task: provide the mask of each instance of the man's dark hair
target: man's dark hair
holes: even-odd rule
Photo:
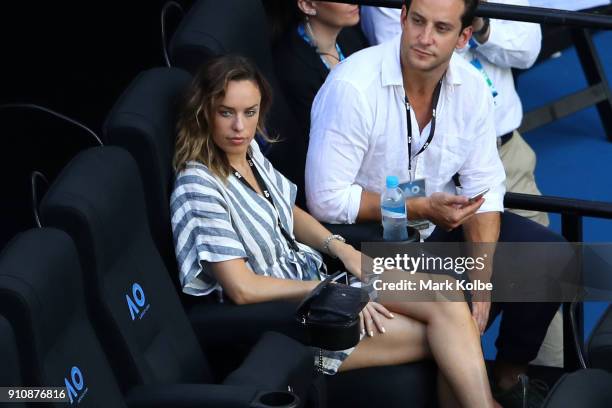
[[[479,3],[479,0],[463,0],[465,8],[463,13],[461,17],[461,30],[468,26],[472,24],[472,20],[474,19],[475,15],[475,11]],[[404,0],[405,6],[408,11],[412,0]]]

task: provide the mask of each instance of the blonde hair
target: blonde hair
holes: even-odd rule
[[[174,168],[176,172],[183,170],[189,161],[197,161],[207,166],[211,172],[223,180],[227,178],[231,171],[231,167],[224,152],[214,143],[212,132],[214,125],[215,111],[225,95],[229,82],[247,80],[252,81],[258,88],[261,98],[257,131],[262,138],[270,143],[275,141],[268,136],[264,128],[265,118],[269,110],[272,100],[271,88],[263,76],[247,58],[239,56],[223,56],[214,58],[205,64],[199,69],[186,93],[181,107],[177,126],[178,134],[173,162]]]

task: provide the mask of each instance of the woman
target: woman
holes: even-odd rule
[[[328,231],[311,216],[294,205],[296,187],[273,168],[263,156],[254,140],[256,132],[265,135],[263,124],[271,99],[269,86],[257,70],[243,57],[220,57],[201,68],[190,87],[178,124],[179,133],[174,163],[178,172],[174,191],[171,198],[172,224],[183,291],[193,295],[208,295],[215,291],[222,292],[238,305],[284,299],[300,300],[317,285],[324,267],[319,251],[338,257],[353,276],[361,278],[361,254]],[[466,407],[493,406],[480,345],[480,337],[466,304],[458,302],[403,303],[383,305],[370,302],[362,313],[362,331],[368,332],[355,348],[339,353],[325,353],[322,370],[327,374],[359,368],[411,362],[433,356],[441,370],[440,387],[443,405],[453,404],[451,390],[459,403]]]
[[[288,99],[288,103],[296,115],[299,122],[308,132],[310,120],[310,112],[313,100],[331,70],[341,61],[353,53],[368,45],[360,32],[347,28],[355,26],[359,23],[359,6],[321,1],[301,0],[290,0],[294,9],[294,20],[275,49],[275,64],[279,80]]]

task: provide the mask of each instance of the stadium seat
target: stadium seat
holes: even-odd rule
[[[106,144],[120,146],[126,149],[136,159],[143,185],[149,224],[154,242],[169,272],[178,286],[178,273],[170,223],[169,197],[174,183],[174,173],[172,167],[172,158],[174,154],[178,103],[182,94],[191,80],[191,74],[177,68],[156,68],[141,73],[136,77],[114,105],[105,122],[103,129],[103,137]]]
[[[96,329],[105,334],[103,339],[105,348],[114,351],[112,362],[114,367],[123,367],[119,373],[121,383],[131,385],[208,383],[213,380],[207,360],[183,309],[164,264],[152,240],[148,224],[141,181],[134,159],[123,149],[116,147],[106,147],[84,151],[69,164],[50,188],[41,205],[43,225],[57,227],[69,233],[76,242],[80,259],[85,272],[85,289],[91,314],[95,316]],[[313,375],[313,356],[311,350],[284,336],[277,334],[267,334],[262,337],[275,345],[271,348],[259,342],[255,349],[256,357],[265,356],[268,360],[260,361],[259,374],[251,376],[256,385],[269,390],[285,390],[290,387],[301,395],[308,387]],[[266,352],[274,352],[273,358]]]
[[[73,243],[65,233],[52,229],[28,230],[17,236],[7,245],[0,258],[0,313],[9,320],[14,329],[19,351],[20,361],[24,384],[28,386],[41,386],[66,387],[70,400],[80,400],[83,406],[103,406],[122,407],[126,406],[117,382],[87,317],[79,264]],[[67,406],[64,402],[53,406]]]
[[[270,137],[279,138],[279,142],[272,144],[265,153],[274,166],[298,186],[297,204],[305,209],[304,178],[303,170],[305,166],[307,143],[306,128],[304,124],[298,123],[288,105],[284,94],[276,76],[270,44],[266,15],[260,0],[225,0],[221,2],[214,0],[201,0],[194,3],[178,27],[170,43],[170,55],[176,66],[187,70],[193,73],[202,63],[213,57],[228,54],[238,54],[250,58],[258,67],[271,85],[273,92],[273,103],[268,116],[267,125]]]
[[[609,306],[601,317],[591,334],[588,344],[587,351],[588,367],[591,368],[603,369],[612,372],[612,306]]]
[[[612,374],[602,370],[594,369],[584,369],[573,373],[564,375],[555,385],[549,393],[541,408],[573,408],[577,407],[586,408],[602,408],[609,407],[612,401]]]
[[[177,100],[191,78],[189,74],[179,68],[156,68],[144,72],[136,77],[115,104],[103,126],[106,143],[126,148],[136,160],[143,184],[149,224],[154,241],[177,288],[181,293],[171,228],[169,201],[174,182],[174,172],[172,168],[174,149]],[[267,330],[276,330],[300,338],[301,334],[292,316],[297,305],[291,302],[269,302],[253,305],[236,306],[228,303],[222,304],[209,301],[214,299],[182,295],[181,299],[186,307],[196,333],[206,333],[199,341],[214,352],[218,362],[213,362],[213,366],[220,367],[223,360],[235,353],[235,343],[252,344]],[[237,336],[235,327],[242,327],[241,333]]]
[[[17,342],[14,331],[7,319],[0,315],[0,367],[3,367],[0,371],[0,387],[12,387],[23,386],[23,384],[18,354]],[[18,402],[13,403],[3,403],[3,408],[19,408],[24,406]],[[0,297],[5,295],[0,289]]]

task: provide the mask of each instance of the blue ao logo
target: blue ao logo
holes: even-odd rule
[[[129,311],[130,311],[131,318],[133,321],[137,319],[142,319],[149,309],[151,304],[147,304],[145,294],[143,289],[140,284],[135,282],[132,286],[131,294],[126,294],[125,296]]]
[[[88,392],[88,387],[86,387],[83,375],[81,371],[77,366],[73,366],[70,371],[70,379],[66,377],[64,378],[66,389],[69,399],[70,404],[72,405],[75,403],[80,404],[82,400]]]

